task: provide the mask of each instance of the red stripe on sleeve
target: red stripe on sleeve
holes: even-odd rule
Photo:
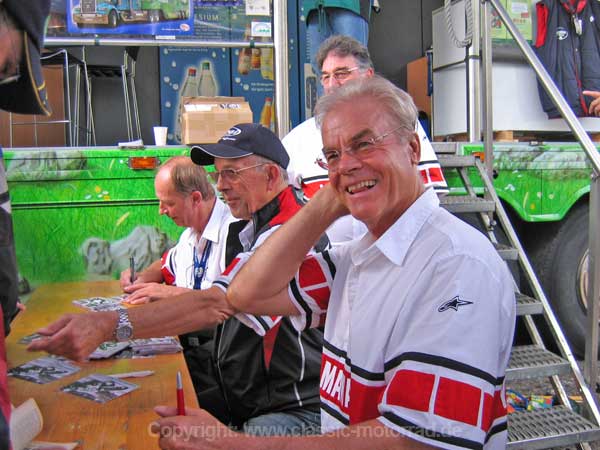
[[[301,288],[305,289],[310,286],[325,283],[326,279],[321,267],[318,262],[314,257],[310,257],[303,261],[300,268],[299,273],[299,283]]]
[[[228,276],[231,272],[240,261],[240,258],[235,258],[229,265],[221,275]]]
[[[320,288],[306,291],[306,294],[310,296],[318,305],[322,310],[326,310],[327,308],[330,296],[330,290],[327,286],[322,288]]]
[[[379,403],[381,403],[382,397],[386,386],[366,386],[353,379],[351,382],[351,395],[349,411],[350,415],[350,424],[360,423],[366,421],[379,417],[380,414],[378,408]]]
[[[161,260],[161,272],[164,282],[168,285],[174,285],[175,283],[175,276],[169,269],[168,265],[167,260],[170,250],[168,250],[162,255]]]
[[[481,390],[469,384],[446,378],[440,376],[437,392],[434,409],[435,414],[449,419],[475,426],[477,425],[481,396]]]
[[[431,397],[435,380],[435,376],[431,374],[427,374],[410,370],[399,370],[394,376],[387,390],[387,404],[399,406],[419,411],[428,411]]]
[[[489,430],[494,419],[492,411],[494,404],[494,397],[486,393],[485,392],[484,396],[482,416],[482,421],[481,425],[482,429],[486,432]]]
[[[488,432],[494,421],[507,415],[507,410],[505,402],[502,401],[502,390],[496,390],[493,396],[484,393],[484,399],[482,415],[482,426],[483,431]]]

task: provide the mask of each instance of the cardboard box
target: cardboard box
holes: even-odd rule
[[[252,111],[248,102],[242,97],[183,97],[181,104],[181,123],[183,144],[189,144],[216,143],[231,126],[241,123],[253,123]]]

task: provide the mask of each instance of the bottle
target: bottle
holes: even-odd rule
[[[274,80],[273,67],[273,48],[261,48],[260,51],[261,52],[260,57],[260,67],[261,75],[263,79]]]
[[[266,99],[265,97],[265,102],[261,111],[259,123],[264,126],[268,128],[270,128],[271,124],[272,106],[272,99],[271,97],[267,97]]]
[[[251,51],[251,68],[256,70],[261,68],[261,49],[257,48],[252,48]]]
[[[210,62],[206,61],[202,63],[202,68],[200,74],[200,79],[198,89],[198,95],[202,96],[213,97],[217,95],[217,88],[213,74],[211,69]]]
[[[239,50],[238,65],[238,73],[242,75],[247,75],[251,68],[251,61],[252,49],[248,48],[243,48]],[[250,24],[246,24],[246,29],[244,33],[244,41],[249,40],[250,34]]]
[[[180,92],[180,97],[193,97],[197,96],[198,88],[198,80],[197,75],[196,77],[197,72],[195,68],[189,68],[188,73],[185,80],[182,88]]]
[[[175,140],[180,143],[182,142],[181,129],[182,99],[184,97],[194,97],[198,95],[198,80],[196,74],[197,72],[195,68],[189,68],[181,90],[179,96],[179,101],[177,109],[177,117],[175,125]]]

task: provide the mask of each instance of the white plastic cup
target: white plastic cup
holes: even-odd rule
[[[166,145],[167,133],[167,127],[158,126],[154,126],[156,127],[153,127],[155,143],[156,146],[164,146]]]

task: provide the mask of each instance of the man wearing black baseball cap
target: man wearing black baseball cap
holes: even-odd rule
[[[192,147],[191,152],[191,158],[196,164],[205,166],[213,164],[215,158],[234,159],[252,155],[258,155],[268,159],[276,163],[281,167],[286,169],[289,163],[289,156],[286,151],[281,142],[270,130],[258,124],[245,123],[236,125],[228,130],[218,143]]]
[[[221,391],[218,396],[198,394],[199,404],[222,421],[246,432],[256,434],[307,434],[319,432],[320,416],[318,385],[322,343],[322,329],[313,329],[301,333],[295,330],[288,318],[272,316],[262,317],[236,313],[226,302],[225,292],[231,279],[263,240],[298,211],[301,205],[287,179],[288,155],[278,138],[268,129],[256,124],[239,124],[229,129],[217,144],[197,146],[191,150],[191,159],[199,165],[215,164],[216,172],[210,173],[233,215],[240,220],[229,225],[226,249],[226,269],[209,289],[191,291],[170,301],[162,301],[141,305],[126,311],[129,320],[123,320],[115,312],[95,312],[64,317],[38,331],[48,337],[31,344],[27,349],[35,351],[43,350],[81,361],[101,343],[112,338],[123,321],[135,338],[188,333],[217,326],[213,355]],[[168,408],[159,407],[156,411],[162,415],[178,414]],[[326,237],[316,245],[317,250],[327,246]]]
[[[43,76],[40,55],[43,45],[45,25],[50,8],[50,0],[0,0],[0,109],[21,114],[41,114],[50,115],[51,111],[48,101],[45,82]]]
[[[227,404],[232,421],[243,425],[244,431],[259,434],[276,424],[282,429],[317,430],[320,423],[317,402],[322,335],[321,331],[297,333],[287,318],[259,317],[248,315],[236,315],[218,326],[216,334],[214,358],[218,368],[217,372],[222,390],[228,400]],[[213,284],[225,290],[238,269],[239,253],[246,259],[264,239],[300,209],[300,203],[287,180],[288,155],[280,140],[269,129],[257,124],[239,124],[229,129],[218,143],[192,147],[191,160],[200,165],[215,165],[216,172],[211,173],[217,187],[235,217],[242,220],[230,225],[226,253],[227,270]],[[245,377],[239,377],[239,367],[244,367]],[[206,410],[207,404],[200,395],[199,401]]]

